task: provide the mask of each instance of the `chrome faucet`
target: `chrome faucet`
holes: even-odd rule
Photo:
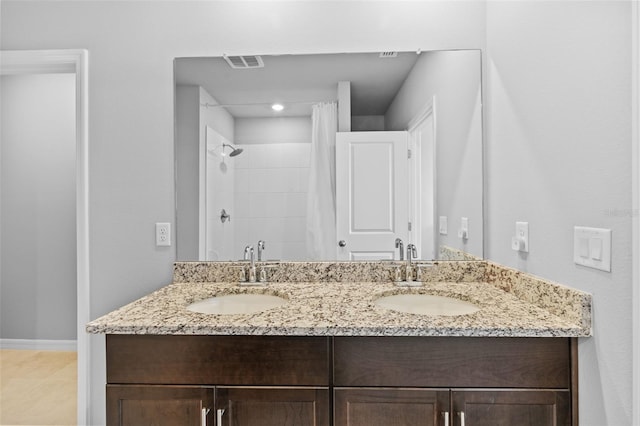
[[[400,238],[396,238],[395,243],[395,248],[398,248],[399,250],[399,259],[400,261],[404,260],[404,247],[403,242]]]
[[[254,250],[253,246],[247,246],[245,247],[244,254],[244,260],[250,260],[249,275],[249,277],[248,282],[253,283],[257,282],[256,281],[256,271],[254,255]]]
[[[406,277],[406,282],[412,282],[413,280],[413,269],[411,261],[417,258],[417,250],[415,245],[413,244],[408,244],[407,247],[407,254]]]
[[[262,261],[262,255],[263,251],[265,248],[265,241],[259,239],[257,247],[258,249],[258,261]]]

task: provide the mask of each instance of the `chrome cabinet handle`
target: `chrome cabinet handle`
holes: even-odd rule
[[[217,425],[215,426],[222,426],[222,421],[223,415],[225,411],[225,409],[218,409],[217,412]]]
[[[207,426],[207,416],[210,411],[210,409],[206,408],[202,408],[201,413],[201,425],[203,426]]]
[[[449,412],[443,412],[444,420],[444,426],[449,426]]]
[[[465,426],[465,415],[464,411],[462,411],[458,414],[460,414],[461,423],[460,424],[461,426]]]
[[[340,240],[338,243],[339,246],[341,247],[345,247],[346,245],[346,241],[344,240]]]

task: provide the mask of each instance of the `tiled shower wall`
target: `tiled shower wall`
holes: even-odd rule
[[[238,145],[245,150],[241,155],[235,157],[235,219],[236,240],[233,258],[242,258],[244,247],[252,244],[257,251],[257,240],[267,241],[263,259],[306,260],[306,214],[307,190],[311,143],[269,143]]]

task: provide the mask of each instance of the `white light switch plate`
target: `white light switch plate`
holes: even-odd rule
[[[611,230],[607,229],[584,227],[576,226],[574,229],[574,262],[580,265],[597,269],[609,272],[611,271]]]

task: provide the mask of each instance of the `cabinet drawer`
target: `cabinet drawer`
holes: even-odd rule
[[[334,342],[334,386],[470,387],[493,387],[566,389],[570,387],[571,362],[569,338],[498,338],[433,337],[335,337]]]
[[[329,381],[329,341],[327,337],[254,336],[250,338],[244,336],[180,336],[158,335],[107,335],[107,382],[114,384],[143,384],[238,385],[327,386]]]

